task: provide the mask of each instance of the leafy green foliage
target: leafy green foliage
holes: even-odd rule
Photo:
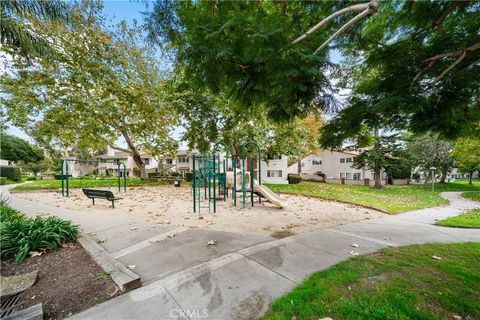
[[[455,144],[452,151],[452,156],[456,157],[456,165],[460,170],[462,172],[470,174],[470,183],[472,183],[472,178],[475,171],[480,171],[480,139],[476,138],[460,138]]]
[[[0,175],[0,185],[4,185],[7,184],[7,178],[5,177],[1,177]]]
[[[47,248],[53,249],[57,249],[61,243],[76,241],[78,233],[78,228],[69,221],[65,221],[55,217],[42,218],[44,217],[28,218],[24,217],[17,211],[4,204],[0,206],[1,216],[0,229],[1,233],[0,237],[1,257],[5,257],[15,255],[15,262],[22,262],[27,256],[30,251]]]
[[[0,29],[2,49],[14,54],[18,53],[28,58],[36,57],[47,58],[53,58],[57,53],[49,41],[32,30],[32,25],[24,21],[39,20],[49,20],[58,23],[66,23],[68,20],[68,5],[64,2],[56,0],[45,0],[41,1],[33,0],[9,0],[1,2],[0,20],[1,19]]]
[[[153,49],[143,41],[141,26],[128,27],[125,22],[121,23],[112,31],[107,31],[105,20],[101,13],[101,3],[87,1],[71,8],[70,26],[46,25],[40,21],[34,21],[40,35],[57,40],[56,44],[61,50],[61,56],[56,63],[40,59],[33,69],[30,64],[18,58],[7,64],[8,72],[2,74],[2,94],[0,98],[5,121],[19,127],[26,127],[35,122],[36,140],[58,140],[65,146],[74,145],[80,150],[91,149],[98,150],[110,145],[115,149],[131,154],[142,174],[146,178],[145,166],[141,157],[141,152],[147,152],[154,156],[176,148],[176,143],[169,135],[178,120],[175,110],[165,103],[165,83],[166,73],[160,69],[161,63]],[[120,137],[124,139],[128,147],[124,149],[114,144]]]
[[[467,192],[462,194],[462,196],[466,198],[471,200],[480,202],[480,192]]]
[[[326,50],[317,55],[312,54],[318,46],[327,36],[327,31],[315,33],[310,40],[291,47],[292,37],[299,36],[320,20],[335,4],[326,2],[314,4],[308,2],[244,1],[165,1],[159,0],[154,5],[152,14],[148,16],[147,20],[151,38],[163,47],[171,49],[174,53],[178,72],[183,72],[196,88],[208,88],[213,94],[222,93],[235,102],[235,110],[245,115],[256,109],[266,110],[271,118],[285,120],[298,115],[306,115],[312,111],[318,111],[332,105],[334,100],[332,96],[333,89],[325,74],[332,66],[327,59],[328,52]],[[329,27],[337,25],[333,23]]]
[[[20,168],[11,166],[0,166],[0,176],[5,178],[16,182],[21,180],[21,172]]]
[[[470,228],[480,228],[480,209],[473,209],[456,216],[444,219],[437,222],[436,225],[447,227]]]
[[[451,319],[455,316],[474,319],[480,317],[480,306],[478,302],[478,281],[480,277],[480,270],[477,266],[480,258],[480,243],[460,243],[458,244],[430,244],[384,249],[379,252],[347,260],[328,269],[314,274],[290,292],[274,301],[264,319],[320,319],[326,317],[337,319]],[[431,259],[433,255],[441,256],[442,260]]]
[[[118,187],[118,180],[115,178],[95,179],[91,179],[85,178],[86,179],[69,178],[69,188],[99,187]],[[17,186],[15,189],[22,190],[49,189],[57,189],[61,188],[61,180],[37,180],[30,183]],[[132,186],[155,185],[160,185],[171,184],[171,181],[167,181],[156,179],[149,179],[127,178],[127,186],[132,187]],[[123,186],[123,180],[122,183],[122,188]]]
[[[0,149],[1,159],[8,160],[16,162],[21,160],[25,163],[37,162],[44,159],[44,155],[43,151],[39,148],[18,137],[6,134],[6,133],[0,130]]]

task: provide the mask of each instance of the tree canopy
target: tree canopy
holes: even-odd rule
[[[2,110],[7,121],[17,126],[23,127],[36,123],[37,137],[42,135],[60,140],[66,145],[75,145],[78,149],[110,147],[131,154],[145,178],[145,167],[140,156],[140,152],[149,152],[153,157],[176,148],[176,143],[169,135],[178,120],[175,110],[165,103],[165,73],[160,68],[161,64],[152,48],[144,44],[140,27],[129,28],[125,23],[120,24],[113,32],[106,32],[104,17],[100,14],[101,6],[88,4],[72,8],[70,18],[71,26],[67,28],[50,24],[47,28],[40,29],[46,36],[57,39],[57,45],[61,50],[61,59],[54,63],[48,60],[41,60],[33,66],[19,56],[14,61],[10,71],[2,76]],[[124,138],[127,148],[117,146],[118,138]]]
[[[15,162],[21,161],[24,163],[35,163],[40,161],[44,159],[44,155],[43,151],[39,148],[18,137],[7,134],[0,129],[0,159],[7,160]]]

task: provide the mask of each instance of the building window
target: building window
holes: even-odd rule
[[[149,165],[150,163],[149,158],[144,158],[146,159],[143,159],[145,165]]]
[[[301,167],[305,167],[305,163],[303,161],[301,164]]]
[[[267,159],[270,160],[281,160],[282,156],[280,155],[267,155]]]
[[[361,180],[361,173],[353,173],[353,180]]]
[[[173,163],[173,159],[166,159],[165,162],[167,164],[172,164]]]
[[[318,158],[314,158],[312,161],[312,165],[320,165],[322,164],[322,160]]]
[[[340,173],[340,179],[344,179],[345,177],[345,173]]]
[[[348,180],[352,179],[352,173],[348,173],[347,171],[346,175],[346,179]]]
[[[353,162],[353,158],[346,158],[346,163],[350,163]]]
[[[340,158],[340,163],[345,163],[345,158]]]
[[[179,156],[178,158],[178,162],[181,163],[187,163],[189,162],[189,158],[186,156]]]
[[[101,159],[101,163],[106,163],[108,161],[105,159]]]
[[[267,170],[267,177],[272,178],[281,178],[282,176],[282,170]]]

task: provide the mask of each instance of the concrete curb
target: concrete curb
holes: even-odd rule
[[[89,236],[83,233],[78,236],[78,241],[97,264],[103,268],[105,272],[109,273],[112,279],[123,293],[141,287],[141,280],[139,276],[127,268],[121,263],[113,258],[107,251],[100,246]]]

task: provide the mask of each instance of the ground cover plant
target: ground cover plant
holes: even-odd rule
[[[467,228],[480,228],[480,208],[470,210],[459,215],[442,220],[435,223],[440,226],[450,227]]]
[[[386,186],[380,190],[365,186],[344,185],[305,181],[299,184],[277,185],[268,185],[273,191],[277,192],[301,195],[323,199],[355,204],[369,207],[389,213],[396,213],[448,204],[447,200],[440,197],[440,192],[451,191],[480,191],[480,182],[476,182],[472,185],[468,185],[466,181],[462,181],[435,185],[435,192],[431,192],[431,186],[416,185],[396,186]]]
[[[264,319],[320,319],[326,317],[335,319],[480,319],[480,301],[478,295],[478,284],[480,280],[480,270],[477,265],[480,258],[480,243],[460,243],[458,244],[434,244],[418,245],[396,248],[389,248],[364,256],[356,257],[340,263],[326,270],[314,274],[289,293],[275,300],[266,315]]]
[[[78,228],[69,221],[62,220],[56,217],[49,217],[45,218],[41,217],[32,218],[24,217],[21,213],[5,204],[0,204],[0,254],[2,258],[10,256],[14,256],[15,262],[22,262],[30,252],[40,249],[55,249],[59,248],[61,244],[76,241],[78,233]]]
[[[81,179],[69,178],[69,188],[99,187],[118,187],[118,178],[100,179]],[[30,183],[21,185],[14,188],[17,190],[47,189],[57,189],[61,188],[61,180],[37,180]],[[162,185],[174,183],[172,181],[168,181],[155,179],[150,179],[128,178],[127,181],[127,187],[133,186],[154,185]],[[121,182],[123,188],[123,179]]]

